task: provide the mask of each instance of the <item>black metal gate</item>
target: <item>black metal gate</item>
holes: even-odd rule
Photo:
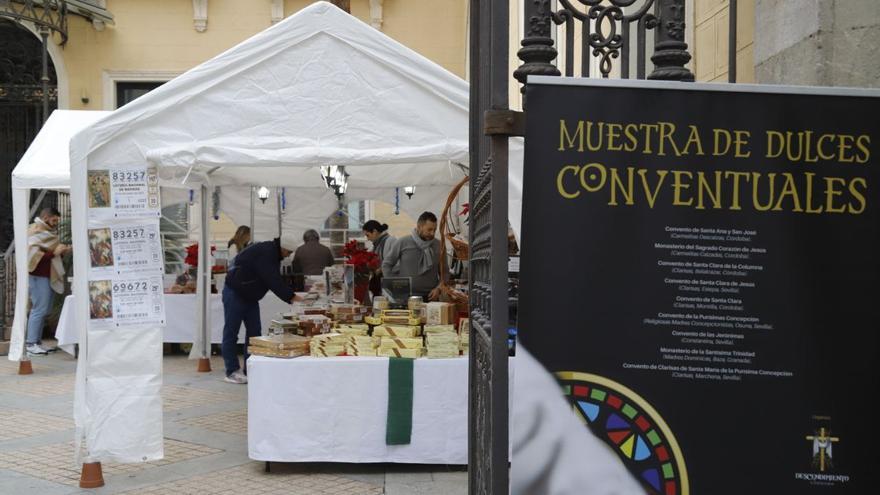
[[[508,110],[508,1],[472,0],[470,6],[471,43],[470,50],[470,200],[472,204],[470,226],[470,303],[471,307],[469,436],[469,492],[473,494],[502,493],[498,488],[508,486],[508,387],[507,338],[508,316],[507,283],[508,258],[507,229],[507,204],[508,136],[501,134],[487,136],[484,127],[484,114]]]
[[[472,205],[470,228],[471,318],[470,357],[469,462],[469,491],[473,494],[507,493],[509,489],[509,439],[507,334],[508,320],[508,220],[508,137],[522,135],[525,113],[510,111],[508,99],[508,54],[509,6],[507,0],[470,0],[470,196]],[[568,77],[631,77],[664,80],[694,81],[693,75],[685,66],[690,59],[685,39],[685,0],[524,0],[524,37],[517,55],[524,63],[513,74],[524,85],[528,75],[561,75],[560,66]],[[557,36],[562,39],[563,59],[554,64],[558,54],[555,44]],[[735,65],[735,40],[731,60]],[[731,0],[731,9],[735,14],[735,0]]]
[[[38,5],[32,0],[0,1],[0,210],[8,213],[0,217],[0,339],[14,303],[15,283],[11,253],[13,234],[13,224],[11,212],[11,172],[22,156],[51,112],[57,107],[57,82],[55,70],[48,56],[47,45],[53,32],[59,34],[62,44],[66,39],[66,3],[62,0],[46,0]],[[40,31],[40,39],[21,25],[22,21],[33,24]],[[58,199],[54,192],[44,204],[48,206],[57,206]]]

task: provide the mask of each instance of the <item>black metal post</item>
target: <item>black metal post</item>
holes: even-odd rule
[[[42,122],[44,125],[49,116],[49,96],[48,55],[48,39],[49,31],[45,27],[40,29],[40,33],[42,41],[42,71],[41,75],[42,91],[42,105],[43,111],[42,118]]]
[[[735,83],[737,75],[737,0],[729,0],[729,36],[728,41],[729,45],[728,50],[728,82]]]
[[[687,50],[687,45],[684,41],[685,29],[685,0],[658,0],[659,14],[655,37],[655,51],[651,59],[655,66],[654,70],[647,79],[660,80],[694,81],[694,75],[684,65],[689,61],[691,57]]]
[[[6,281],[7,277],[6,268],[7,267],[6,262],[5,253],[0,252],[0,335],[5,334],[6,322]]]
[[[507,0],[471,0],[470,148],[470,254],[469,265],[471,322],[469,360],[469,493],[476,495],[500,494],[509,492],[508,374],[507,329],[508,325],[507,274],[507,232],[508,134],[493,131],[493,114],[508,114],[508,41],[509,15]]]
[[[508,306],[508,145],[509,137],[505,135],[492,135],[490,145],[490,158],[493,163],[491,179],[491,260],[490,265],[491,295],[490,312],[491,318],[492,394],[492,473],[494,493],[505,493],[509,492],[509,397],[508,342],[509,313]],[[505,61],[509,60],[509,14],[508,1],[492,0],[491,5],[491,58],[489,107],[494,110],[509,110],[509,65]]]
[[[514,71],[514,76],[523,86],[520,91],[525,92],[525,83],[529,75],[542,75],[557,76],[561,74],[557,67],[551,63],[557,56],[557,51],[554,45],[554,41],[551,36],[552,19],[551,0],[534,0],[525,2],[525,28],[526,36],[521,42],[522,47],[516,54],[524,63]]]

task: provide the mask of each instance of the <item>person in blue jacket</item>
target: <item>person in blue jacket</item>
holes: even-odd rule
[[[281,277],[280,262],[291,255],[296,249],[296,238],[288,233],[278,238],[253,244],[239,253],[227,275],[222,296],[225,319],[221,352],[225,362],[226,382],[237,384],[247,384],[246,367],[248,339],[252,336],[259,336],[262,332],[259,306],[259,302],[270,290],[280,299],[293,303],[297,298],[292,287]],[[242,321],[246,327],[245,350],[245,372],[242,373],[236,351],[236,346]]]

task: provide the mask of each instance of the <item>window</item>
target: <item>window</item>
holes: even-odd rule
[[[337,261],[341,261],[341,250],[346,243],[353,239],[364,241],[362,227],[368,218],[368,202],[364,201],[350,202],[343,208],[336,211],[326,220],[320,233],[323,243],[332,249]]]
[[[148,81],[144,82],[116,82],[116,107],[119,108],[132,101],[146,94],[152,90],[164,84],[164,81]]]

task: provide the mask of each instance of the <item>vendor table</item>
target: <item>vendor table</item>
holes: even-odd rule
[[[415,359],[413,372],[412,442],[408,445],[386,445],[386,427],[388,400],[388,358],[374,357],[297,358],[286,359],[252,356],[248,362],[248,446],[250,459],[271,462],[314,462],[468,464],[468,358],[440,359]],[[514,361],[510,360],[511,384]]]
[[[194,332],[198,322],[196,294],[165,294],[166,312],[166,325],[164,329],[164,343],[192,343],[194,338]],[[59,347],[73,354],[73,344],[78,343],[79,332],[74,320],[74,314],[73,305],[75,296],[71,295],[65,299],[56,332]],[[212,343],[221,343],[224,318],[222,300],[220,294],[210,294],[209,306],[211,313],[210,327]],[[261,322],[264,329],[268,328],[269,323],[281,312],[289,312],[291,308],[289,304],[281,301],[269,293],[260,303]],[[245,329],[242,324],[239,336],[239,343],[244,342]]]

